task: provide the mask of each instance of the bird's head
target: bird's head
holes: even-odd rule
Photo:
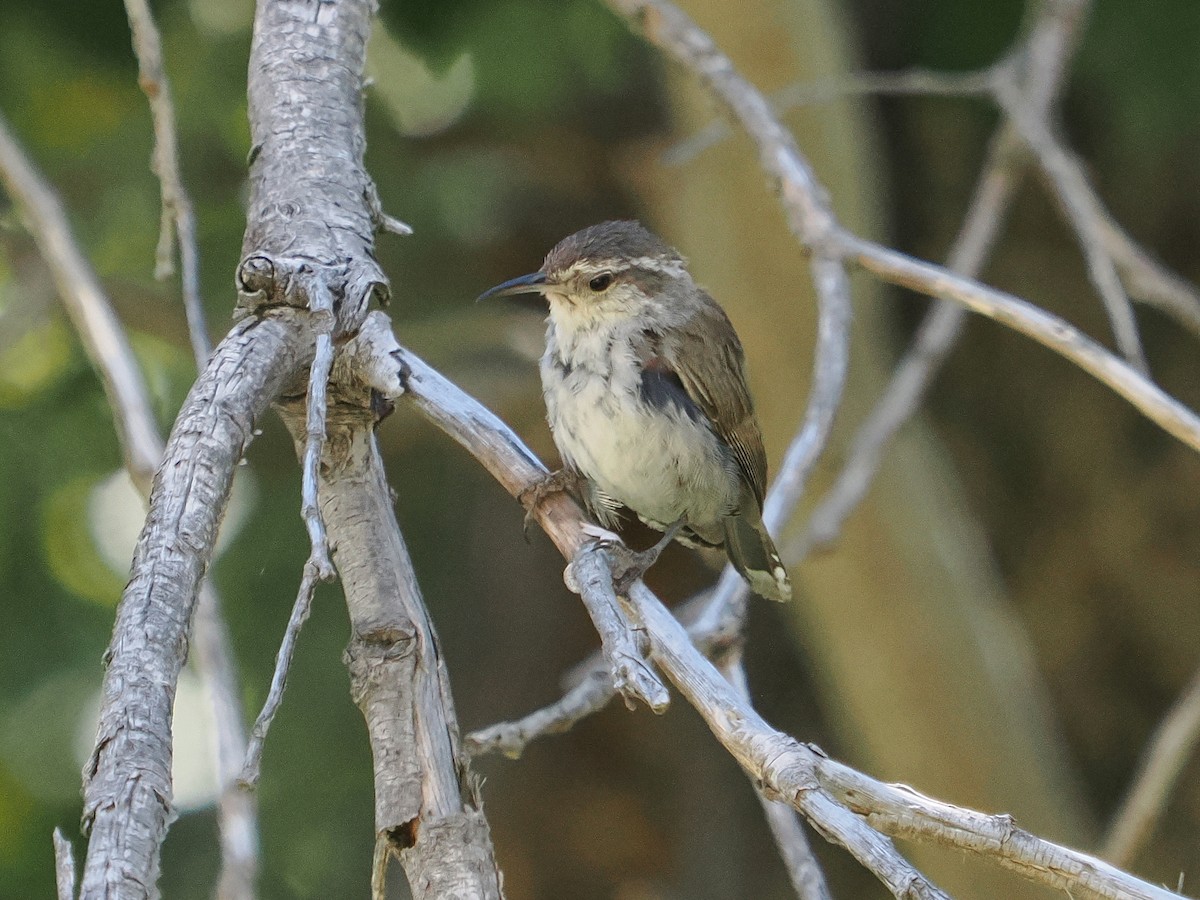
[[[540,293],[549,300],[551,317],[556,320],[584,320],[617,319],[635,315],[679,293],[672,288],[691,283],[684,257],[634,220],[606,222],[588,227],[564,239],[549,252],[538,272],[512,279],[485,292],[478,299],[523,293]]]

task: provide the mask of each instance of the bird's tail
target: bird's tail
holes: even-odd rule
[[[767,531],[756,503],[750,502],[745,509],[724,519],[726,553],[735,569],[741,574],[755,593],[767,599],[783,602],[791,599],[792,591],[788,575],[772,539]]]

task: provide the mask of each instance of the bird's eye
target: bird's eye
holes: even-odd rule
[[[612,283],[614,279],[612,274],[607,272],[598,275],[589,281],[589,288],[595,292],[601,292],[607,289]]]

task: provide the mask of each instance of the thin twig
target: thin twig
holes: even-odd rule
[[[329,556],[328,541],[318,502],[319,467],[326,438],[326,418],[327,414],[326,393],[334,355],[332,336],[334,321],[332,296],[323,281],[317,278],[310,293],[310,308],[316,339],[316,350],[309,376],[307,397],[306,438],[302,462],[302,514],[310,539],[310,560],[322,581],[333,579],[334,571]]]
[[[968,311],[947,301],[934,302],[879,400],[857,430],[841,473],[813,512],[804,534],[785,549],[785,560],[797,561],[806,557],[813,548],[825,546],[835,540],[845,520],[863,499],[878,472],[885,451],[895,434],[916,413],[930,384],[962,332]],[[962,225],[948,256],[947,267],[963,276],[978,277],[1000,233],[1025,163],[1019,135],[1013,123],[1004,121],[990,141],[987,156]],[[1068,62],[1085,23],[1091,0],[1043,1],[1035,8],[1029,28],[1007,57],[1025,68],[1005,75],[1020,82],[1020,101],[1038,117],[1046,118],[1062,90]]]
[[[500,753],[511,759],[519,758],[527,745],[539,737],[566,732],[579,722],[606,707],[616,693],[609,669],[601,664],[590,670],[556,702],[511,722],[502,722],[468,734],[464,746],[472,756]]]
[[[57,900],[74,900],[75,896],[76,874],[76,867],[72,845],[59,828],[55,828],[53,832],[53,844],[55,859],[56,886]]]
[[[1194,449],[1200,450],[1200,416],[1151,382],[1135,369],[1066,321],[1025,300],[959,276],[944,268],[917,259],[842,231],[840,241],[844,248],[863,268],[888,282],[934,297],[951,300],[1022,333],[1064,357],[1108,386],[1161,428]]]
[[[1102,237],[1099,212],[1093,205],[1095,199],[1079,161],[1058,140],[1048,122],[1029,107],[1016,85],[1002,84],[995,93],[996,99],[1038,163],[1060,206],[1067,221],[1075,233],[1084,256],[1089,277],[1101,298],[1119,350],[1129,363],[1142,374],[1148,374],[1148,369],[1131,301],[1125,292],[1116,266]]]
[[[303,574],[294,605],[276,656],[276,663],[268,695],[251,731],[238,781],[249,789],[256,786],[261,774],[261,758],[267,734],[282,701],[299,634],[310,613],[316,585],[321,579],[320,570],[311,556],[303,568]]]
[[[163,444],[155,426],[145,385],[124,331],[95,272],[79,248],[59,198],[20,147],[4,118],[0,115],[0,180],[28,222],[29,230],[52,273],[58,292],[91,360],[99,372],[118,433],[126,465],[135,484],[146,495],[162,456]]]
[[[175,236],[177,232],[181,269],[182,296],[193,352],[199,369],[203,369],[211,351],[199,288],[199,265],[194,211],[182,179],[179,162],[176,122],[169,81],[165,73],[160,35],[147,0],[124,0],[132,34],[134,51],[139,63],[139,84],[148,98],[152,116],[155,139],[152,168],[161,183],[162,207],[159,242],[156,254],[156,278],[168,278],[174,270]]]
[[[1115,865],[1128,867],[1149,838],[1170,797],[1171,792],[1184,766],[1192,757],[1200,737],[1200,671],[1196,672],[1188,685],[1156,729],[1143,752],[1142,758],[1125,796],[1111,822],[1101,846],[1100,854]]]
[[[246,736],[236,663],[232,655],[231,641],[221,609],[219,595],[207,579],[200,588],[192,639],[193,660],[209,688],[216,732],[216,756],[218,780],[218,824],[221,848],[221,870],[216,892],[217,900],[253,900],[259,865],[259,842],[255,796],[241,788],[238,780],[246,751]]]
[[[1200,338],[1200,290],[1161,264],[1137,243],[1097,200],[1097,206],[1103,213],[1101,236],[1125,278],[1130,295],[1138,301],[1155,307],[1172,317],[1196,336]]]

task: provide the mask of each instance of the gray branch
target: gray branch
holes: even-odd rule
[[[171,707],[201,577],[211,557],[217,526],[227,501],[232,474],[266,406],[302,374],[313,357],[315,336],[307,309],[317,289],[327,289],[337,308],[335,334],[350,334],[361,324],[370,296],[384,293],[385,281],[371,253],[374,224],[367,199],[373,189],[362,166],[361,68],[371,9],[367,1],[335,3],[309,2],[259,5],[249,75],[252,151],[250,210],[239,273],[243,319],[218,346],[176,420],[151,497],[150,512],[138,546],[109,649],[98,738],[85,772],[85,821],[92,829],[81,894],[85,897],[156,897],[160,846],[171,817],[170,746]]]
[[[770,797],[781,799],[803,814],[822,835],[845,846],[898,897],[946,897],[898,853],[885,834],[941,844],[995,860],[1034,881],[1069,890],[1077,897],[1159,900],[1179,897],[1084,854],[1036,837],[1020,829],[1006,816],[991,816],[936,801],[899,786],[887,785],[826,758],[822,753],[771,728],[714,668],[683,627],[639,580],[629,591],[630,616],[642,625],[651,644],[653,661],[702,715],[717,738]],[[497,417],[404,349],[394,354],[408,374],[406,395],[420,412],[462,444],[514,498],[543,471],[537,459]],[[534,511],[538,521],[566,558],[571,560],[589,540],[579,509],[568,497],[548,497]]]

